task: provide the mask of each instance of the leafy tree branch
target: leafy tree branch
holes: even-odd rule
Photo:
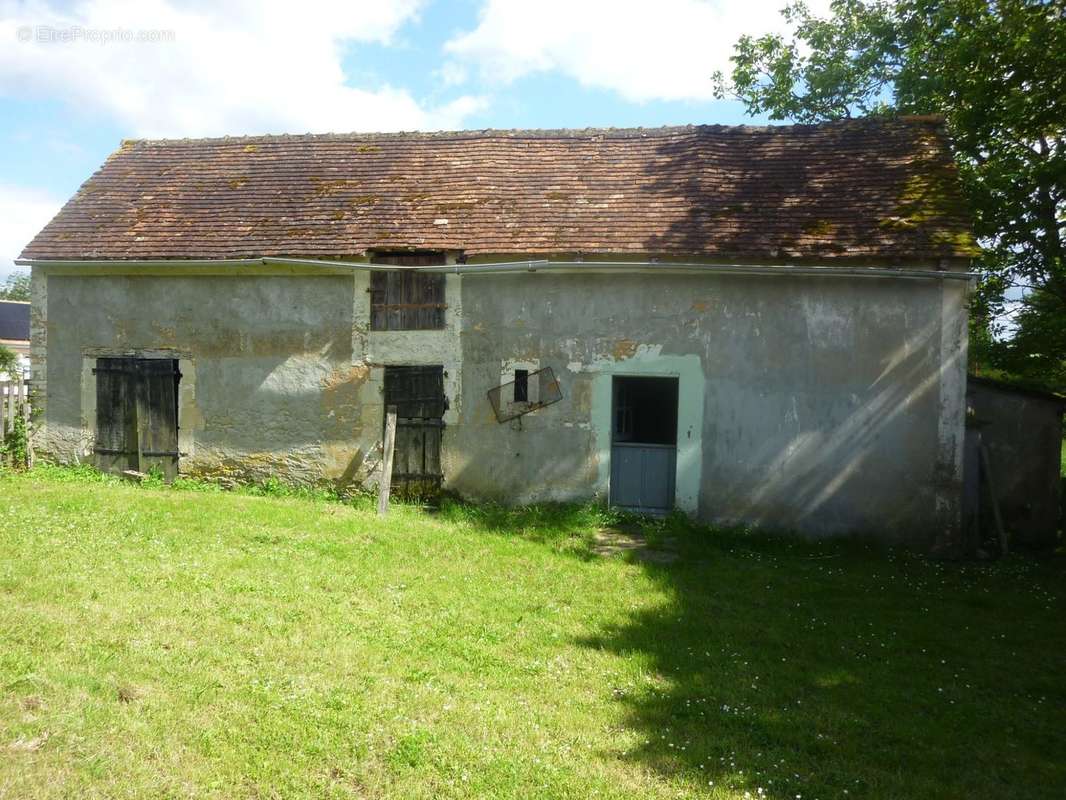
[[[1066,317],[1066,0],[834,0],[827,18],[816,17],[800,2],[782,11],[790,30],[787,35],[744,36],[736,43],[731,74],[715,76],[716,95],[740,99],[750,113],[807,123],[878,114],[943,114],[983,252],[976,265],[984,277],[972,307],[974,324],[988,335],[975,336],[977,359],[1049,386],[1066,389]],[[1011,300],[1003,294],[1014,284],[1028,287],[1014,326],[1002,322]]]

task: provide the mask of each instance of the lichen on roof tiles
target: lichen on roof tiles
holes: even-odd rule
[[[934,118],[872,118],[811,126],[691,126],[670,128],[257,136],[214,139],[126,140],[22,252],[25,259],[195,259],[297,255],[343,258],[379,246],[456,250],[477,254],[570,252],[724,258],[879,258],[896,260],[968,257],[975,253],[970,224],[940,121]]]

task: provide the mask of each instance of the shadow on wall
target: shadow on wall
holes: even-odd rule
[[[714,470],[717,475],[732,475],[713,489],[716,507],[710,511],[729,522],[762,525],[772,528],[838,533],[877,533],[889,539],[928,547],[931,533],[943,532],[942,520],[935,519],[935,510],[942,507],[937,498],[961,498],[961,483],[939,475],[938,446],[939,389],[944,376],[960,370],[961,351],[944,361],[940,360],[941,325],[935,320],[899,345],[874,381],[858,395],[826,398],[807,391],[805,416],[815,417],[815,407],[835,405],[840,420],[805,427],[797,414],[783,422],[775,435],[766,437],[743,456],[747,469]],[[930,523],[923,529],[914,522],[925,517]]]
[[[350,343],[345,358],[338,360],[334,354],[342,349],[332,342],[320,350],[303,353],[262,355],[235,350],[232,354],[203,356],[195,353],[197,403],[203,426],[199,443],[245,452],[293,448],[318,444],[331,426],[336,428],[338,411],[344,415],[341,422],[351,421],[357,411],[356,393],[362,384],[346,367],[350,359]],[[81,420],[80,408],[71,404],[62,405],[55,403],[49,417],[53,423],[78,427]]]
[[[200,419],[179,419],[179,425],[197,430],[197,444],[232,452],[262,453],[317,448],[324,441],[349,435],[358,409],[353,391],[345,391],[352,358],[351,278],[331,276],[117,276],[105,279],[55,276],[48,279],[48,310],[53,322],[48,329],[48,425],[60,430],[80,430],[82,421],[80,382],[83,355],[174,352],[193,361],[196,369],[196,402]]]
[[[823,370],[800,365],[783,378],[772,375],[774,367],[762,352],[752,352],[745,366],[731,366],[729,379],[708,374],[701,514],[708,519],[816,534],[859,534],[929,547],[934,533],[948,534],[961,491],[954,473],[938,474],[940,385],[943,375],[960,371],[961,352],[941,363],[941,325],[935,318],[923,327],[901,332],[899,347],[865,363],[861,348],[849,334],[841,336],[840,354],[822,352]],[[559,500],[587,500],[597,478],[596,449],[591,430],[576,427],[560,430],[569,408],[568,401],[524,417],[521,432],[492,421],[459,432],[460,440],[450,444],[467,449],[449,464],[448,484],[476,498],[515,503],[516,497]],[[490,413],[487,400],[468,382],[463,415],[468,421]],[[926,299],[940,311],[940,292],[929,292]],[[842,374],[839,387],[824,375],[826,369]],[[765,338],[751,337],[752,346],[766,347]],[[781,415],[791,399],[793,413]],[[945,510],[945,519],[936,519],[937,510]],[[796,314],[799,327],[805,325],[802,314]],[[877,338],[876,333],[859,333],[855,335]],[[882,353],[880,341],[871,352]],[[807,338],[823,334],[807,331]]]
[[[736,456],[722,452],[723,463],[704,466],[704,491],[700,501],[702,514],[727,522],[754,522],[777,528],[848,533],[865,530],[923,545],[944,527],[938,519],[925,530],[915,530],[914,520],[932,516],[947,503],[954,508],[961,499],[961,489],[950,465],[940,464],[938,421],[940,379],[963,368],[959,351],[942,363],[939,320],[911,333],[901,330],[907,338],[868,385],[852,389],[854,402],[846,409],[841,396],[831,396],[813,374],[784,391],[807,396],[811,417],[823,416],[823,424],[786,424],[737,448]],[[745,158],[740,180],[723,185],[707,155],[725,159],[717,131],[711,145],[689,139],[661,144],[642,190],[661,198],[684,197],[691,212],[663,234],[651,236],[643,242],[648,253],[676,251],[772,255],[787,261],[794,253],[845,254],[845,243],[862,245],[872,236],[891,236],[896,230],[862,216],[864,208],[883,208],[885,184],[914,188],[908,180],[917,131],[893,131],[894,141],[876,152],[848,155],[855,130],[844,126],[808,131],[827,152],[841,151],[833,164],[877,179],[853,181],[844,200],[832,182],[823,180],[828,164],[806,158],[802,143],[785,143],[773,135],[736,131],[732,135],[744,138]],[[710,431],[721,417],[714,405],[715,392],[724,391],[711,377],[708,387],[707,427]],[[906,238],[929,246],[926,232],[907,226]],[[860,313],[875,306],[880,283],[870,287]],[[929,169],[941,176],[946,165],[930,154]],[[875,443],[882,457],[870,459]],[[856,344],[849,357],[862,357]],[[855,212],[841,214],[842,202]],[[762,427],[752,424],[741,427],[762,431]],[[921,190],[934,192],[937,182]],[[935,320],[941,315],[938,295]],[[853,376],[841,382],[857,385]],[[766,403],[775,414],[780,406]]]

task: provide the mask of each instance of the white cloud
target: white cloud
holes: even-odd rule
[[[452,57],[477,66],[483,79],[506,83],[531,73],[556,71],[576,79],[585,86],[612,90],[629,101],[670,100],[707,100],[713,98],[712,74],[718,69],[728,74],[734,43],[743,33],[756,35],[785,29],[779,12],[787,0],[656,0],[652,2],[620,2],[613,0],[486,0],[477,27],[450,40],[444,48]],[[815,0],[807,4],[813,11],[825,12],[829,0]]]
[[[60,209],[62,202],[39,190],[17,186],[0,184],[0,280],[17,269],[13,263],[23,248],[45,225]]]
[[[447,61],[434,73],[445,87],[463,85],[469,78],[469,70],[463,65],[454,61]]]
[[[91,0],[64,7],[42,2],[0,2],[0,92],[60,96],[72,104],[110,115],[136,136],[188,136],[284,132],[460,128],[465,116],[482,107],[483,99],[466,96],[442,105],[426,107],[404,89],[388,85],[362,88],[347,85],[341,62],[346,50],[366,44],[389,44],[403,25],[417,18],[420,0],[300,0],[245,0],[223,3],[212,0],[195,0],[180,5],[172,0]],[[164,41],[88,41],[117,29],[130,32],[161,31]],[[39,42],[42,26],[81,36],[71,42]]]

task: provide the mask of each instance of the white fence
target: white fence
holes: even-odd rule
[[[30,408],[28,385],[21,375],[14,380],[0,381],[0,442],[8,443],[10,434],[15,431],[17,420],[21,419],[26,436],[25,463],[19,458],[19,463],[15,465],[16,453],[5,453],[4,458],[13,466],[30,466],[32,461],[32,452],[29,446]]]

